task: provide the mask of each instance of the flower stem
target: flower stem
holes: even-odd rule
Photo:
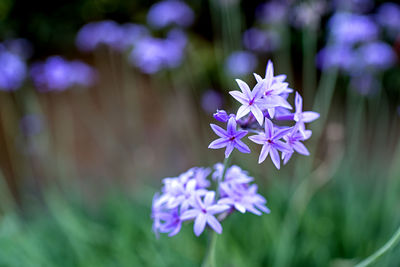
[[[217,266],[216,263],[215,253],[216,247],[217,237],[217,233],[211,230],[210,229],[209,236],[209,241],[206,255],[203,261],[202,266],[203,267],[213,267]],[[231,158],[227,157],[229,158],[225,158],[223,168],[222,174],[219,180],[220,183],[224,180],[229,164],[229,159]],[[219,196],[219,184],[217,185],[216,194],[216,198],[220,197]]]
[[[370,256],[362,261],[363,262],[358,263],[355,267],[365,267],[370,265],[376,261],[384,254],[396,245],[400,240],[400,225],[399,228],[397,230],[387,243],[374,253]]]

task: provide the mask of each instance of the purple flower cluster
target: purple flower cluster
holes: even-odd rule
[[[305,155],[309,155],[308,151],[301,142],[311,137],[311,131],[305,129],[305,124],[313,121],[320,117],[318,113],[311,111],[303,111],[303,101],[299,93],[296,91],[295,100],[295,111],[291,113],[292,107],[287,100],[289,95],[293,91],[285,81],[286,75],[280,75],[274,76],[273,65],[269,60],[266,70],[265,78],[263,78],[257,74],[254,74],[257,83],[252,90],[244,81],[237,79],[236,81],[241,91],[230,91],[231,96],[241,104],[235,115],[233,114],[228,115],[226,111],[222,110],[217,111],[214,115],[216,120],[227,123],[227,128],[226,130],[212,123],[211,128],[220,137],[209,145],[209,148],[214,149],[226,148],[225,153],[227,159],[235,148],[243,153],[250,153],[250,149],[241,139],[245,137],[249,132],[257,134],[248,137],[252,142],[262,145],[259,161],[260,164],[270,155],[273,163],[279,170],[281,157],[286,164],[294,152]],[[293,121],[293,127],[275,125],[275,121]]]
[[[33,81],[38,91],[42,92],[55,91],[63,91],[73,86],[88,87],[92,86],[95,83],[97,74],[93,68],[79,60],[69,61],[59,56],[53,56],[48,58],[45,62],[39,62],[32,65],[30,72]]]
[[[175,25],[183,27],[188,27],[193,23],[194,17],[194,13],[188,5],[181,1],[175,0],[166,0],[157,3],[152,6],[147,14],[147,18],[148,24],[154,28],[160,29],[171,25]]]
[[[219,163],[215,165],[213,171],[209,168],[195,167],[188,170],[177,177],[163,179],[164,184],[161,194],[156,194],[153,199],[152,209],[153,229],[157,236],[159,233],[166,233],[170,236],[176,235],[180,230],[184,221],[194,221],[194,232],[197,237],[202,233],[207,225],[220,235],[222,232],[222,227],[220,221],[236,210],[242,213],[247,211],[257,215],[270,212],[266,206],[266,199],[257,193],[257,186],[254,184],[249,184],[254,180],[248,174],[237,166],[232,166],[226,170],[225,177],[223,177],[223,164]],[[212,181],[218,182],[216,191],[211,189]]]

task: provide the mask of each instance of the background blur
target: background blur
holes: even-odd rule
[[[0,266],[196,266],[201,264],[207,244],[207,236],[195,237],[189,224],[175,237],[162,236],[157,240],[151,229],[151,201],[154,193],[160,190],[162,177],[176,176],[193,166],[211,166],[223,159],[223,151],[207,149],[214,137],[209,125],[214,120],[212,115],[219,107],[231,111],[237,107],[227,91],[238,89],[234,79],[240,78],[254,86],[252,72],[263,74],[268,60],[273,60],[276,74],[286,74],[291,87],[303,94],[306,109],[321,113],[321,118],[312,124],[313,137],[305,143],[312,155],[308,157],[297,155],[278,172],[269,161],[258,166],[258,152],[247,155],[233,153],[233,161],[254,176],[272,212],[262,216],[235,214],[223,223],[224,230],[217,243],[217,266],[351,266],[383,245],[400,223],[400,6],[394,3],[368,0],[302,1],[247,1],[233,0],[181,1],[71,0],[51,1],[25,1],[1,0],[0,5],[0,184]],[[379,261],[379,266],[400,266],[400,248],[396,247]]]

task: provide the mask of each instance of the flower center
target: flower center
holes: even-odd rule
[[[229,138],[229,141],[234,141],[235,139],[235,137],[233,136]]]
[[[270,144],[273,143],[271,139],[269,139],[266,141]]]
[[[202,209],[201,211],[205,214],[207,213],[206,209]]]

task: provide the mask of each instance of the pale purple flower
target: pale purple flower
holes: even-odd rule
[[[279,140],[291,131],[291,128],[281,129],[277,129],[269,119],[265,118],[265,132],[257,135],[250,136],[249,139],[255,143],[264,145],[263,146],[260,154],[258,163],[262,162],[267,158],[268,154],[271,154],[271,159],[277,169],[280,169],[280,159],[279,155],[278,150],[282,152],[289,153],[292,151],[289,145]]]
[[[227,169],[225,174],[224,181],[225,182],[231,182],[241,184],[246,184],[251,182],[255,179],[254,178],[249,176],[247,172],[243,170],[238,166],[237,165],[233,165]],[[222,176],[223,170],[224,167],[222,163],[218,163],[214,165],[215,172],[211,175],[213,179],[220,182],[222,180]]]
[[[396,62],[397,58],[396,54],[391,46],[381,41],[377,41],[362,45],[356,50],[359,54],[359,59],[358,64],[363,65],[362,67],[367,68],[374,70],[385,70],[393,66]]]
[[[273,64],[269,59],[266,70],[265,78],[263,78],[257,74],[254,74],[256,81],[257,79],[258,84],[262,83],[263,87],[261,90],[262,92],[262,97],[260,101],[260,105],[263,109],[267,109],[270,117],[273,118],[275,114],[275,107],[283,107],[288,109],[292,109],[291,105],[286,101],[287,94],[292,92],[292,89],[288,88],[288,83],[284,82],[286,75],[282,75],[274,76]],[[262,125],[262,123],[259,124]]]
[[[295,106],[296,110],[294,116],[294,120],[298,126],[299,133],[300,132],[303,136],[304,137],[306,136],[305,129],[305,123],[309,123],[319,118],[319,113],[311,111],[302,111],[303,107],[303,101],[301,95],[297,92],[296,91],[295,100]]]
[[[384,3],[378,8],[377,15],[377,20],[379,24],[387,28],[388,31],[391,36],[395,38],[400,32],[400,5],[394,3],[386,2],[388,3]]]
[[[0,46],[0,91],[14,91],[21,87],[22,84],[25,79],[26,75],[26,63],[17,55],[13,53],[7,51]]]
[[[253,90],[251,91],[248,85],[240,79],[235,79],[242,92],[236,91],[230,91],[229,94],[242,104],[239,108],[236,115],[237,120],[245,116],[250,112],[252,113],[260,125],[262,126],[264,117],[261,107],[265,105],[265,102],[263,98],[263,91],[265,84],[263,81],[257,83]]]
[[[194,219],[194,232],[196,236],[199,236],[204,230],[207,224],[216,232],[221,235],[222,231],[222,227],[220,223],[216,218],[215,215],[223,212],[229,209],[229,205],[216,204],[214,201],[215,196],[215,192],[208,192],[204,197],[202,201],[199,195],[196,195],[192,204],[193,205],[193,209],[188,210],[183,213],[180,217],[182,221],[190,220]]]
[[[253,53],[245,51],[236,51],[229,55],[225,62],[225,68],[227,73],[232,76],[243,76],[249,74],[254,71],[257,65],[257,58]]]
[[[286,1],[281,1],[273,0],[261,5],[257,7],[256,12],[256,17],[261,21],[267,24],[275,24],[283,23],[287,17],[288,9],[289,11],[289,6]]]
[[[294,152],[296,152],[300,154],[308,156],[309,155],[309,151],[308,150],[301,141],[305,141],[311,137],[312,131],[310,130],[305,130],[305,136],[303,136],[303,134],[298,131],[298,127],[294,126],[292,131],[285,136],[283,137],[286,142],[292,149],[293,150],[289,153],[282,153],[282,155],[283,163],[286,164],[292,156]]]
[[[242,130],[237,130],[237,124],[235,118],[231,117],[228,121],[227,126],[227,130],[224,129],[214,124],[209,124],[213,130],[220,138],[212,142],[208,147],[212,149],[217,149],[221,148],[226,147],[225,156],[227,159],[235,147],[241,152],[244,153],[250,153],[250,150],[247,145],[243,143],[240,139],[247,135],[248,131]]]
[[[31,68],[30,73],[37,90],[41,92],[54,91],[63,91],[71,87],[76,86],[88,87],[93,85],[97,75],[95,70],[88,65],[80,61],[69,61],[59,56],[53,56],[48,58],[45,62],[35,63]]]
[[[147,20],[148,24],[157,29],[163,28],[174,24],[182,27],[186,27],[190,26],[193,22],[194,18],[194,13],[190,7],[185,3],[181,1],[173,0],[164,0],[166,1],[161,1],[153,5],[150,9],[147,15]]]
[[[350,13],[341,12],[335,14],[328,23],[329,23],[330,32],[334,41],[339,44],[348,44],[350,45],[362,42],[373,40],[377,38],[379,33],[379,29],[376,24],[370,16],[354,14]]]
[[[343,70],[347,72],[351,72],[356,65],[358,60],[357,55],[350,45],[340,45],[336,44],[332,45],[323,48],[319,52],[317,56],[317,66],[321,69],[325,70],[327,69],[338,68]]]
[[[270,211],[265,205],[267,201],[261,195],[257,194],[257,185],[254,184],[250,186],[246,184],[242,184],[229,182],[224,182],[220,184],[220,188],[224,195],[218,202],[218,204],[222,204],[229,205],[233,207],[240,212],[244,213],[247,211],[257,215],[261,215],[260,210],[266,213],[270,213]]]
[[[213,115],[213,117],[217,120],[221,122],[226,122],[228,121],[230,117],[225,110],[217,110]]]

